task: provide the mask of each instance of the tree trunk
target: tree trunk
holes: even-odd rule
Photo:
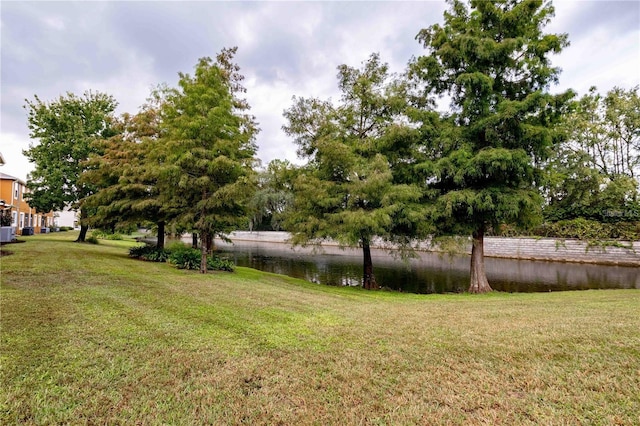
[[[481,227],[473,233],[472,251],[471,258],[471,272],[469,292],[472,293],[484,293],[492,291],[492,289],[489,284],[486,275],[484,261],[484,227]]]
[[[373,272],[373,266],[371,256],[371,252],[369,240],[362,238],[363,256],[363,288],[370,290],[375,289],[379,289]]]
[[[208,237],[208,233],[204,232],[201,232],[201,258],[200,273],[206,274],[207,272],[207,251],[206,242]]]
[[[213,244],[213,236],[212,234],[208,234],[206,240],[206,248],[207,252],[209,255],[212,254]]]
[[[158,226],[157,235],[157,241],[156,248],[160,249],[164,249],[165,243],[165,222],[163,221],[159,221],[157,225]]]
[[[85,242],[87,231],[88,233],[89,226],[85,224],[87,216],[86,210],[82,207],[80,210],[80,223],[81,227],[79,236],[76,240],[76,242]]]
[[[198,235],[196,232],[192,232],[192,248],[198,248]]]
[[[89,228],[88,225],[81,225],[80,233],[77,239],[76,238],[76,242],[85,242],[86,236],[87,233]]]

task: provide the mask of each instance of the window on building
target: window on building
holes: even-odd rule
[[[19,228],[23,228],[24,226],[24,221],[25,215],[24,213],[20,213],[20,215]]]
[[[18,182],[13,181],[14,193],[14,199],[16,199],[16,201],[19,197],[19,186]]]
[[[18,213],[15,211],[13,211],[12,214],[12,224],[14,227],[17,223]]]

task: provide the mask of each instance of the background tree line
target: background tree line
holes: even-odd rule
[[[568,44],[567,34],[547,34],[542,31],[553,15],[553,5],[538,0],[453,2],[442,23],[421,30],[416,37],[425,49],[425,55],[410,60],[404,74],[393,75],[378,54],[373,54],[358,68],[340,64],[337,74],[340,101],[297,97],[284,113],[284,131],[297,144],[302,167],[277,159],[262,169],[257,166],[255,138],[258,127],[243,96],[242,76],[232,58],[236,49],[224,49],[215,59],[203,58],[196,65],[194,75],[180,73],[178,87],[159,86],[136,115],[114,116],[116,101],[108,95],[89,93],[80,98],[70,93],[50,103],[29,100],[26,105],[32,137],[40,142],[24,152],[36,166],[30,177],[31,199],[42,212],[70,205],[82,211],[83,239],[88,225],[107,229],[153,223],[161,246],[167,226],[178,232],[189,231],[200,237],[203,273],[213,240],[237,228],[288,230],[297,244],[317,243],[328,238],[363,250],[364,288],[377,288],[370,251],[372,243],[388,243],[410,255],[417,242],[455,236],[472,237],[470,292],[490,291],[484,270],[483,239],[486,234],[550,232],[550,223],[586,220],[627,226],[636,239],[639,209],[637,176],[640,171],[640,105],[637,89],[615,88],[602,97],[595,88],[578,100],[572,90],[553,95],[548,88],[557,81],[560,70],[551,66],[550,58]],[[451,102],[445,111],[437,109],[436,99],[444,97]]]

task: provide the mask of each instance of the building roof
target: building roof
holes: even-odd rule
[[[6,180],[17,181],[22,184],[25,185],[26,185],[26,183],[20,179],[16,177],[4,173],[0,173],[0,180]]]

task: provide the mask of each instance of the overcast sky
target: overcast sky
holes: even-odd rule
[[[373,52],[378,52],[393,72],[403,72],[410,58],[424,52],[414,37],[419,30],[441,21],[447,4],[442,0],[415,2],[386,1],[372,2],[179,2],[142,1],[134,2],[0,2],[1,28],[1,100],[0,149],[7,163],[0,171],[25,180],[33,167],[21,153],[30,143],[24,103],[35,95],[48,102],[67,92],[80,94],[89,89],[114,95],[119,104],[118,113],[135,113],[153,88],[160,83],[176,86],[179,72],[192,72],[199,57],[216,55],[223,47],[239,46],[236,60],[246,78],[247,98],[262,130],[257,138],[258,155],[264,164],[275,158],[296,160],[295,147],[282,131],[282,111],[290,106],[292,96],[337,98],[336,67],[342,63],[357,67]],[[568,33],[571,45],[552,61],[564,70],[554,91],[572,88],[582,95],[594,84],[602,94],[616,85],[627,89],[640,84],[640,0],[615,1],[555,0],[556,16],[546,31]]]

